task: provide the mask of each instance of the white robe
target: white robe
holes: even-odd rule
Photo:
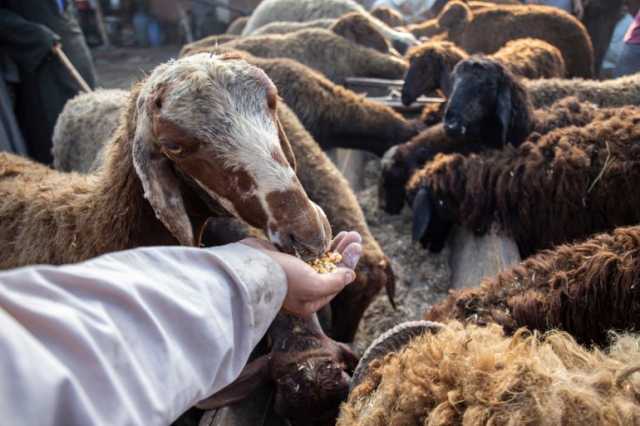
[[[237,243],[217,248],[158,247],[138,249],[109,254],[77,265],[28,267],[0,273],[0,410],[3,425],[110,425],[168,425],[190,407],[234,381],[245,365],[252,350],[263,336],[280,309],[287,291],[286,277],[281,267],[265,254]]]

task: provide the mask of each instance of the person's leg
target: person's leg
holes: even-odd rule
[[[640,71],[640,45],[625,43],[622,48],[614,73],[614,77],[619,77],[636,73]]]

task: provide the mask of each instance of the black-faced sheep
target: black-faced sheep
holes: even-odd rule
[[[637,330],[640,326],[640,294],[635,290],[640,272],[640,227],[619,228],[609,234],[602,234],[580,243],[560,246],[532,257],[495,277],[483,280],[479,287],[456,291],[443,301],[429,309],[425,318],[436,321],[458,320],[482,325],[496,322],[509,334],[522,327],[543,332],[558,329],[568,332],[580,343],[606,345],[609,330]]]
[[[390,54],[383,53],[351,41],[329,30],[321,29],[309,29],[287,34],[276,34],[244,37],[225,43],[222,47],[245,51],[257,57],[270,58],[291,58],[322,73],[332,81],[341,84],[348,77],[372,77],[394,79],[402,78],[406,72],[407,66],[406,61]],[[181,56],[208,48],[209,44],[202,41],[184,47]]]
[[[506,145],[517,146],[529,137],[531,132],[544,134],[556,128],[571,126],[583,126],[595,120],[603,120],[621,112],[616,109],[607,109],[597,115],[594,104],[578,102],[575,97],[559,102],[546,109],[533,111],[528,92],[522,82],[496,61],[480,57],[473,57],[457,64],[451,79],[451,94],[444,112],[444,126],[423,132],[407,143],[394,148],[384,156],[380,190],[380,202],[387,212],[394,213],[400,212],[405,193],[402,181],[413,174],[415,165],[420,166],[433,159],[438,152],[448,153],[455,152],[466,154],[492,148],[500,148]],[[450,140],[451,147],[447,147],[447,136]],[[433,115],[438,116],[440,111],[435,111]],[[467,140],[467,145],[459,143]],[[440,133],[444,129],[446,136]]]
[[[448,94],[450,90],[450,77],[456,64],[468,58],[467,53],[450,42],[444,41],[429,41],[413,48],[408,53],[409,66],[402,92],[402,102],[408,106],[423,94],[430,94],[439,89]],[[501,49],[489,56],[503,65],[516,76],[533,79],[544,78],[565,78],[566,72],[564,61],[560,52],[557,48],[541,40],[529,39],[517,39],[509,42]]]
[[[497,51],[509,41],[522,38],[533,38],[543,40],[558,48],[561,52],[565,62],[568,76],[588,78],[594,76],[594,57],[592,44],[586,29],[577,19],[565,12],[556,8],[543,6],[521,6],[493,5],[473,12],[467,5],[458,1],[448,3],[438,18],[439,26],[447,30],[447,38],[470,54],[479,53],[491,54]]]
[[[286,105],[281,104],[278,111],[278,116],[296,159],[298,177],[309,197],[325,209],[326,214],[335,232],[357,230],[363,237],[363,255],[358,268],[356,283],[333,300],[334,325],[331,336],[343,341],[351,341],[363,312],[381,288],[386,287],[388,295],[393,298],[395,280],[387,259],[369,230],[360,207],[344,177],[320,149],[313,138]],[[56,138],[54,142],[54,164],[68,171],[85,171],[102,163],[96,155],[108,141],[108,135],[115,131],[119,112],[111,109],[112,101],[108,101],[108,93],[95,92],[75,97],[62,113],[56,128]],[[224,220],[214,231],[209,227],[204,234],[206,244],[222,244],[235,241],[251,234],[251,230]],[[83,114],[82,105],[92,105],[91,114]],[[106,134],[98,135],[90,129],[99,128],[105,129]]]
[[[234,215],[261,229],[285,251],[310,255],[323,253],[331,237],[329,225],[324,213],[308,199],[290,164],[294,164],[291,148],[274,115],[277,104],[277,90],[264,72],[241,61],[206,55],[197,55],[158,67],[147,80],[133,91],[121,123],[104,155],[104,165],[96,174],[88,176],[60,173],[22,158],[6,154],[0,156],[0,211],[0,240],[5,248],[0,255],[0,268],[8,268],[37,263],[55,264],[76,262],[108,252],[139,246],[169,244],[198,245],[197,237],[207,218],[221,212]],[[289,217],[300,217],[305,219],[292,222]]]
[[[435,246],[442,246],[442,225],[432,231],[429,221],[458,223],[482,235],[494,221],[517,243],[523,258],[540,250],[619,227],[640,223],[640,197],[636,188],[640,173],[640,111],[636,108],[628,107],[619,110],[608,119],[594,121],[586,126],[558,129],[540,137],[533,137],[526,143],[517,148],[508,146],[500,150],[465,156],[457,154],[438,157],[413,176],[408,186],[409,200],[413,201],[416,224],[414,237],[430,245],[432,238],[431,232],[435,232]]]
[[[532,102],[535,108],[539,108],[548,106],[559,100],[573,95],[580,100],[590,102],[603,107],[619,107],[627,105],[640,105],[640,73],[615,79],[601,81],[597,80],[569,79],[525,80],[523,82],[527,88]]]
[[[432,426],[467,425],[514,425],[525,424],[548,425],[630,425],[640,423],[640,377],[637,373],[640,365],[640,337],[633,335],[616,335],[606,351],[582,347],[567,333],[557,331],[542,335],[521,330],[512,336],[505,336],[499,326],[480,327],[452,322],[412,340],[408,345],[397,345],[389,355],[370,364],[368,372],[341,408],[338,426],[428,425]],[[398,334],[406,332],[399,328]]]
[[[404,53],[411,46],[417,42],[414,36],[409,33],[393,29],[378,19],[372,16],[360,5],[353,0],[324,0],[320,2],[316,0],[265,0],[255,9],[242,35],[250,35],[257,29],[272,22],[303,22],[320,19],[331,18],[335,19],[351,12],[356,12],[366,15],[372,23],[399,52]]]

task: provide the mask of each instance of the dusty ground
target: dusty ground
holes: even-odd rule
[[[103,88],[114,89],[118,88],[127,90],[131,87],[132,83],[139,81],[144,75],[152,70],[158,65],[172,58],[176,58],[180,50],[180,46],[164,46],[159,48],[119,48],[97,49],[93,51],[94,59],[98,80],[98,86]]]
[[[366,189],[357,194],[373,234],[377,238],[386,254],[390,257],[397,279],[396,299],[397,310],[393,311],[383,291],[366,312],[355,342],[356,350],[361,353],[370,342],[387,329],[401,322],[420,318],[428,306],[445,295],[449,280],[448,253],[446,249],[438,255],[431,254],[412,243],[410,235],[411,229],[410,215],[406,208],[400,216],[389,216],[377,208],[376,189],[375,185],[379,171],[377,160],[368,162],[365,175],[361,181]],[[127,89],[157,65],[177,56],[180,49],[179,45],[151,49],[127,48],[116,48],[93,51],[100,87]]]
[[[357,194],[371,231],[392,263],[397,280],[396,287],[396,297],[397,311],[392,310],[384,292],[380,293],[365,313],[356,337],[355,350],[360,354],[380,334],[393,326],[402,322],[420,319],[427,307],[446,295],[450,274],[448,262],[449,253],[447,248],[438,254],[432,254],[411,241],[411,215],[406,207],[401,215],[391,216],[380,210],[377,205],[377,189],[375,185],[379,171],[378,162],[371,162],[367,167],[366,183],[368,188]]]

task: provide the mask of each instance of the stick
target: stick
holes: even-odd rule
[[[92,90],[62,50],[61,46],[57,43],[53,48],[54,53],[60,60],[83,90],[88,93],[92,92]]]
[[[102,11],[101,5],[99,0],[95,1],[95,7],[96,19],[99,31],[105,47],[110,47],[110,43],[104,24],[104,17]]]

